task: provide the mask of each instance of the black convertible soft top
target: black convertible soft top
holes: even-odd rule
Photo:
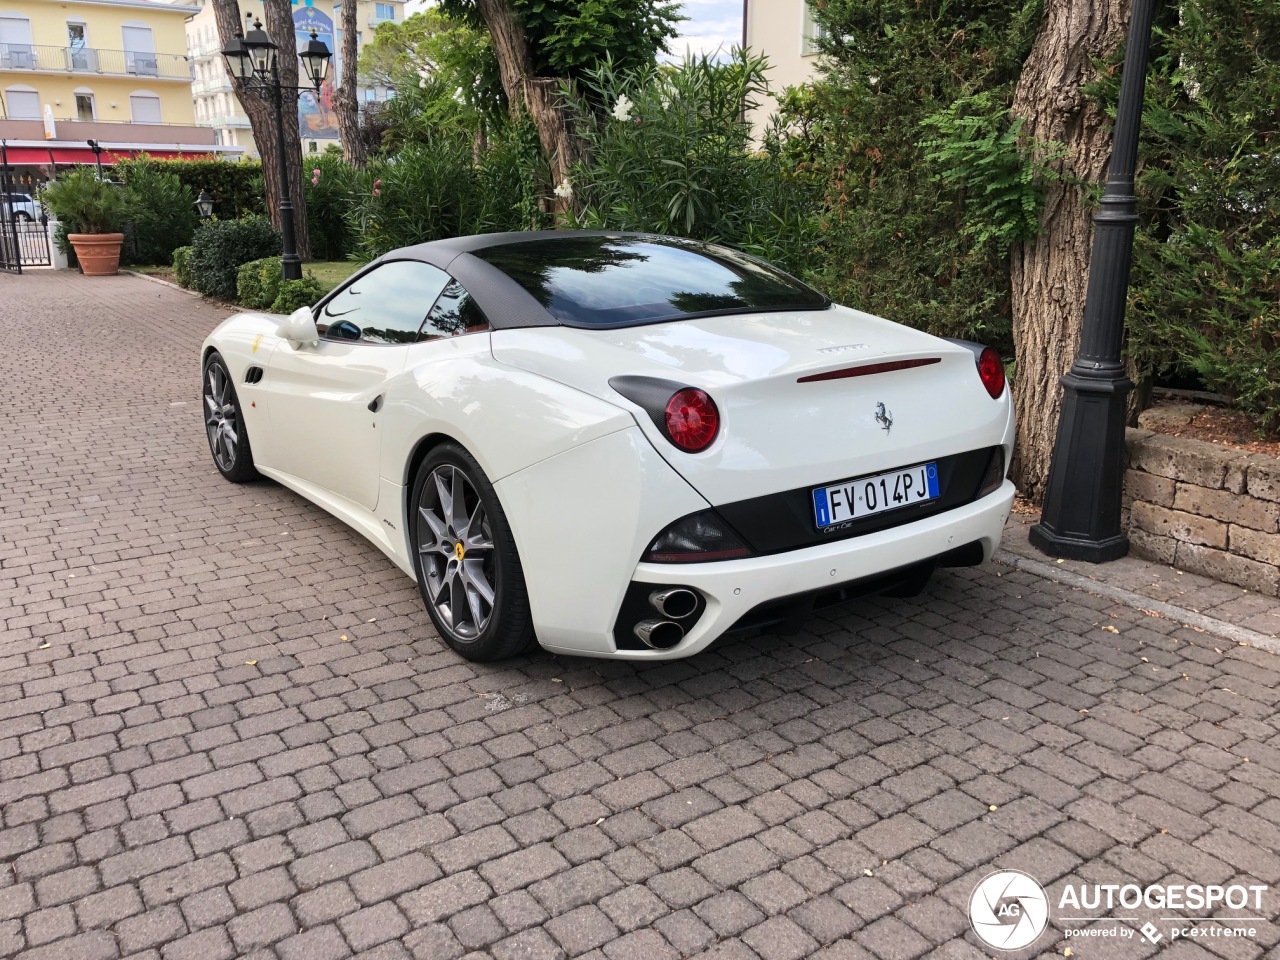
[[[494,329],[562,325],[587,328],[620,327],[711,315],[825,309],[831,305],[826,297],[773,266],[735,250],[715,244],[650,234],[600,231],[532,231],[449,238],[391,251],[369,266],[393,260],[417,260],[436,266],[453,276],[471,293]]]

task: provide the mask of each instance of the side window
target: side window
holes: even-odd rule
[[[451,278],[423,324],[420,339],[427,340],[487,331],[489,327],[487,319],[473,298],[458,281]]]
[[[390,261],[371,270],[344,287],[325,303],[316,322],[323,337],[332,340],[350,340],[373,344],[403,344],[417,341],[424,316],[450,279],[446,273],[428,264],[415,261]]]

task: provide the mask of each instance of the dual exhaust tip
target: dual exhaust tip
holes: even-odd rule
[[[685,629],[677,621],[691,616],[698,607],[698,597],[692,590],[682,587],[656,589],[649,596],[649,604],[663,619],[646,619],[636,624],[634,631],[637,638],[651,649],[670,649],[680,643],[685,634]]]

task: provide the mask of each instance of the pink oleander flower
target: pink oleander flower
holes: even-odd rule
[[[378,190],[382,185],[382,180],[377,178],[374,182],[373,187]]]
[[[313,177],[318,178],[321,176],[321,170],[318,168],[314,168],[312,172]]]
[[[372,195],[376,197],[380,196],[381,192],[380,188],[374,187],[372,191]]]

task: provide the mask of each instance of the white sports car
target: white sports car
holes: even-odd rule
[[[697,653],[730,629],[799,624],[816,607],[871,593],[918,593],[935,567],[980,564],[996,549],[1015,491],[1005,477],[1014,439],[1013,413],[999,356],[987,347],[942,339],[839,305],[769,264],[721,246],[659,236],[590,232],[534,232],[449,239],[398,250],[370,264],[315,305],[287,317],[249,312],[225,320],[204,343],[201,362],[207,433],[215,465],[232,482],[264,474],[318,504],[362,533],[417,582],[440,637],[469,660],[497,660],[537,643],[560,654],[663,660]]]

